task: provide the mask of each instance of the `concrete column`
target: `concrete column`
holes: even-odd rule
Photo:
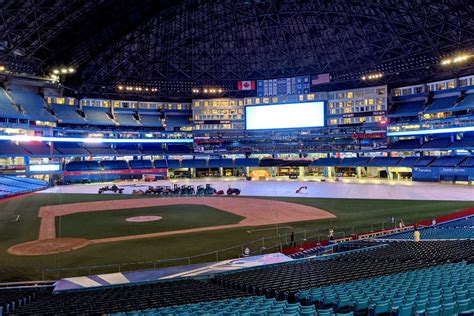
[[[299,167],[299,177],[301,177],[305,176],[305,167]]]

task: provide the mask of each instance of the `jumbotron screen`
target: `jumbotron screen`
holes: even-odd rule
[[[325,125],[325,107],[323,101],[319,101],[315,102],[308,102],[296,103],[278,104],[259,106],[247,106],[245,109],[246,130],[252,130],[283,129],[296,128],[321,127]]]

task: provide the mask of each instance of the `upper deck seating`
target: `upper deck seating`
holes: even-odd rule
[[[418,139],[411,139],[407,140],[400,140],[396,142],[389,144],[388,148],[391,149],[409,149],[407,150],[419,148],[421,146],[420,144],[420,140]]]
[[[91,125],[111,125],[111,126],[115,125],[111,118],[108,116],[109,110],[108,108],[104,108],[94,107],[85,106],[84,108],[83,106],[83,111],[85,114],[87,123]]]
[[[86,119],[80,115],[75,106],[65,105],[61,105],[53,104],[53,109],[59,121],[59,123],[74,124],[86,124]]]
[[[161,127],[163,126],[161,118],[159,114],[153,114],[139,113],[140,121],[141,125],[145,127]]]
[[[12,104],[12,102],[8,96],[7,95],[4,89],[0,87],[0,117],[9,118],[25,119],[27,117],[21,112],[20,112],[16,106]]]
[[[424,112],[427,113],[436,113],[446,111],[451,111],[453,106],[454,106],[458,98],[458,96],[450,96],[446,97],[440,98],[435,98],[431,104],[426,108]]]
[[[423,111],[425,101],[423,100],[416,100],[418,101],[414,101],[402,102],[394,104],[393,109],[389,114],[388,116],[391,117],[417,116],[419,113]]]
[[[12,89],[9,93],[14,101],[17,105],[21,106],[25,113],[25,116],[32,120],[44,121],[55,122],[56,118],[47,110],[45,101],[40,95],[30,91],[16,90]]]
[[[119,124],[121,126],[141,126],[141,124],[134,118],[133,113],[121,112],[115,111],[114,114],[114,116],[116,120]]]
[[[460,101],[454,106],[452,110],[457,111],[469,110],[473,110],[474,108],[474,93],[469,93],[471,94],[468,94]]]
[[[54,146],[61,154],[66,155],[89,155],[90,153],[78,143],[66,142],[56,142]]]

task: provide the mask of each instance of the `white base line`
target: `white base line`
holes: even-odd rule
[[[276,228],[278,227],[270,228],[261,229],[251,230],[247,231],[248,234],[249,232],[249,234],[253,232],[264,231],[270,230],[283,229],[290,229],[294,227],[288,226],[279,226],[281,227]]]
[[[11,220],[11,222],[17,222],[19,220],[20,216],[21,215],[17,215],[15,219]]]

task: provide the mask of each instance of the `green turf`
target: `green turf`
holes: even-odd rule
[[[232,224],[236,224],[245,218],[243,217],[204,205],[171,205],[167,206],[161,206],[141,208],[83,213],[78,213],[60,217],[56,217],[56,228],[57,236],[68,237],[77,237],[89,239],[95,239],[111,237],[134,235],[150,233],[171,231],[194,228],[223,225]],[[146,216],[149,215],[157,215],[162,217],[160,221],[135,223],[126,221],[127,218],[137,216]],[[80,225],[83,223],[88,223],[85,225]]]
[[[305,235],[310,241],[326,238],[328,227],[334,226],[338,236],[354,232],[363,232],[387,227],[390,217],[402,218],[407,223],[431,218],[474,206],[474,202],[449,201],[445,202],[430,201],[375,200],[339,199],[286,198],[278,198],[281,200],[304,204],[325,209],[334,213],[338,218],[325,220],[296,223],[291,223],[292,229],[286,229],[275,226],[257,227],[272,229],[257,232],[247,233],[248,228],[237,228],[139,240],[91,245],[79,250],[57,255],[30,257],[13,256],[7,253],[8,247],[20,243],[37,239],[40,221],[37,216],[39,207],[48,205],[116,199],[147,198],[143,196],[117,195],[46,194],[36,194],[0,203],[0,281],[12,281],[43,278],[43,270],[53,268],[75,268],[61,273],[59,277],[92,273],[114,272],[126,270],[159,267],[165,265],[194,263],[234,257],[240,253],[241,247],[236,245],[258,240],[248,245],[256,254],[264,245],[268,251],[277,251],[277,248],[270,248],[286,241],[286,237],[269,238],[276,235],[277,231],[281,234],[295,231],[299,243]],[[183,259],[165,263],[151,264],[140,262],[183,257]],[[76,223],[77,229],[87,230],[90,223],[85,216],[82,222]],[[57,273],[44,273],[46,278],[57,278]],[[215,253],[214,250],[237,246],[230,250]],[[89,266],[110,265],[102,268],[89,268]],[[16,216],[20,215],[19,221],[13,222]],[[205,253],[210,254],[190,258]],[[262,241],[262,237],[268,238]]]

